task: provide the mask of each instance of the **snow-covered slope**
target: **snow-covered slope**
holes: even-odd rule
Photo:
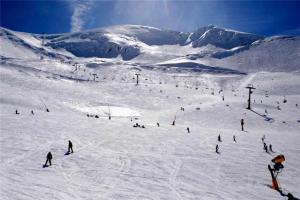
[[[0,200],[82,200],[132,200],[136,199],[169,200],[193,200],[197,199],[218,200],[287,199],[286,194],[290,193],[299,198],[300,177],[300,125],[299,110],[300,100],[299,48],[299,37],[274,37],[246,43],[230,36],[239,46],[230,49],[222,42],[194,48],[191,34],[161,30],[149,27],[125,25],[111,27],[71,34],[39,35],[23,33],[1,29],[0,35]],[[270,188],[272,181],[267,167],[273,157],[281,153],[285,155],[284,169],[278,176],[282,194]],[[252,95],[252,110],[245,109],[248,96],[247,84],[254,84],[255,89]],[[51,151],[53,155],[52,166],[43,168],[46,154]],[[262,139],[264,134],[267,145],[272,144],[274,152],[264,153]],[[68,139],[73,142],[74,154],[66,155]],[[246,131],[241,131],[240,121],[243,117]],[[146,128],[132,127],[137,123]],[[218,143],[219,155],[214,151]],[[136,73],[140,74],[137,86]],[[201,37],[210,42],[203,34],[194,41]],[[222,142],[216,140],[220,133]],[[271,72],[256,72],[267,69]],[[171,125],[175,119],[175,126]]]
[[[218,47],[226,49],[233,49],[231,48],[247,45],[249,45],[255,41],[259,40],[264,38],[264,37],[256,35],[232,30],[224,29],[210,25],[210,26],[199,28],[198,30],[191,34],[190,38],[192,42],[193,47],[199,47],[204,46],[210,44],[215,46]]]
[[[2,200],[20,199],[25,200],[48,200],[89,199],[93,200],[106,199],[130,200],[137,199],[200,199],[223,200],[240,199],[245,200],[260,199],[265,200],[288,199],[270,188],[271,179],[267,166],[273,157],[280,153],[284,154],[286,158],[284,171],[278,176],[284,194],[290,193],[299,198],[300,154],[299,132],[300,128],[298,107],[300,95],[300,73],[258,73],[247,75],[210,75],[191,72],[172,73],[135,68],[131,65],[106,65],[105,67],[89,68],[80,67],[75,71],[73,66],[60,63],[53,59],[32,62],[24,58],[22,61],[10,60],[0,64],[0,194]],[[249,83],[254,83],[256,88],[253,94],[253,111],[246,110],[247,94],[245,87]],[[265,134],[267,144],[273,144],[274,153],[264,153],[261,138]],[[42,168],[48,150],[53,154],[52,167]],[[65,155],[68,139],[73,142],[75,154]],[[140,84],[136,86],[134,77],[137,72],[141,73]],[[240,118],[245,118],[245,132],[240,131]],[[132,127],[136,123],[145,125],[145,129]],[[215,153],[215,144],[219,145],[220,154]],[[222,143],[216,140],[221,133]],[[96,74],[98,78],[94,82],[92,74]],[[87,114],[100,116],[87,118]],[[176,126],[170,125],[176,118]],[[187,133],[186,127],[190,128],[191,133]],[[287,98],[287,103],[283,103],[283,98]],[[235,134],[237,142],[232,141]],[[45,112],[46,106],[51,112]],[[179,107],[185,107],[184,112]],[[15,114],[16,108],[20,114]],[[281,110],[276,109],[278,104]]]
[[[41,56],[61,58],[67,58],[73,56],[69,52],[56,50],[51,49],[43,46],[42,36],[34,35],[32,34],[13,31],[0,27],[0,56],[6,58],[15,58],[32,59],[36,59],[41,58]]]

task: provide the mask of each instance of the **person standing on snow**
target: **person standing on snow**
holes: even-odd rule
[[[221,142],[222,142],[220,134],[218,136],[218,141]]]
[[[68,144],[68,153],[73,153],[73,145],[71,141],[69,139]]]
[[[51,152],[48,152],[47,156],[46,159],[47,157],[46,162],[44,166],[47,166],[48,161],[50,166],[52,165],[51,160],[52,160],[52,156]]]
[[[241,128],[243,132],[244,130],[244,119],[241,119]]]
[[[217,143],[216,148],[216,153],[220,154],[219,153],[219,147]]]
[[[267,154],[268,152],[268,147],[264,141],[264,149],[266,152]]]

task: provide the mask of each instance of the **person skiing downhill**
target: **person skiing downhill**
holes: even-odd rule
[[[45,158],[47,158],[44,166],[47,166],[48,161],[50,166],[52,165],[51,160],[52,160],[52,156],[51,152],[48,152],[47,157]]]
[[[187,132],[190,133],[190,130],[188,126],[187,128]]]
[[[73,145],[71,141],[69,139],[68,144],[68,153],[73,153]]]

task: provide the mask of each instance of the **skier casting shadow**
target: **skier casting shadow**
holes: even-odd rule
[[[73,150],[73,145],[71,141],[69,139],[68,144],[68,151],[64,154],[66,155],[70,155],[68,154],[74,153]]]
[[[51,152],[48,152],[47,156],[46,159],[47,157],[45,164],[44,163],[43,168],[47,167],[52,165],[51,160],[52,160],[52,156]],[[49,162],[49,165],[46,164]]]

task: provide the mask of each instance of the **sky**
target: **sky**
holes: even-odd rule
[[[122,0],[42,0],[0,0],[0,9],[1,11],[0,26],[18,31],[36,33],[55,33],[74,32],[83,30],[122,24],[134,24],[150,26],[166,29],[188,32],[194,31],[198,28],[212,24],[218,26],[261,35],[280,35],[285,34],[296,35],[300,35],[300,1],[212,1],[200,1],[160,0],[150,0],[144,1],[132,0],[130,1]]]

